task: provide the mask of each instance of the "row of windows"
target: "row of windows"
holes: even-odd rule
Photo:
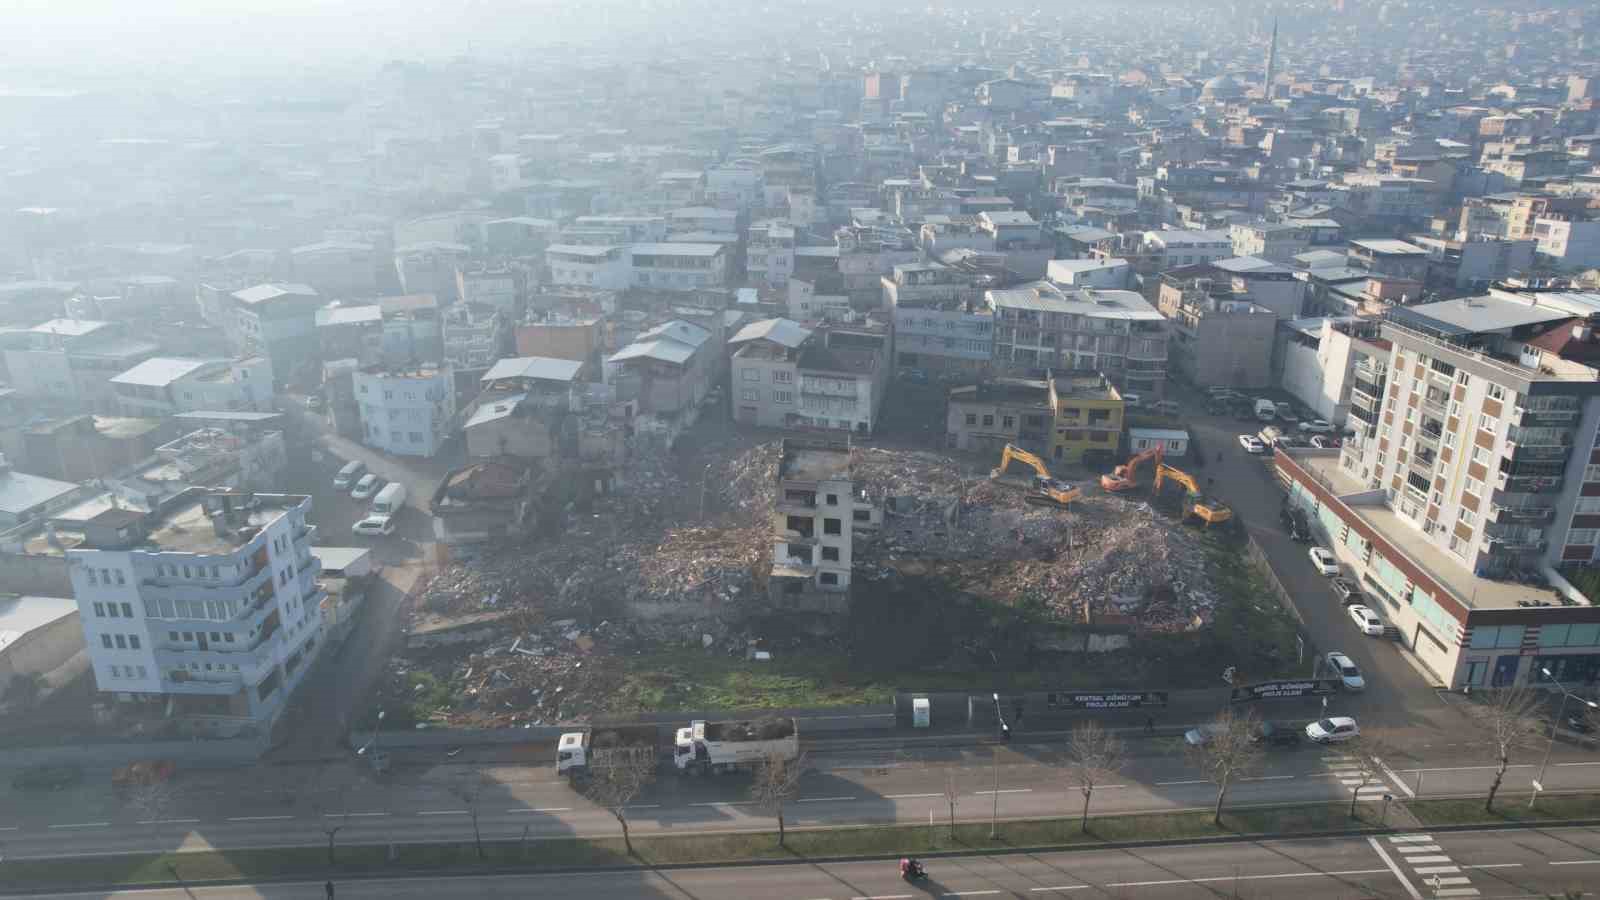
[[[141,649],[140,639],[137,635],[111,634],[102,633],[100,637],[104,649],[131,649],[136,650]]]
[[[98,569],[99,575],[97,579],[95,568],[86,568],[87,580],[90,585],[101,585],[110,586],[114,583],[119,586],[126,584],[123,570],[113,570],[104,568]]]
[[[92,607],[96,617],[105,618],[134,618],[133,608],[130,603],[102,602],[93,602]]]
[[[207,619],[217,621],[226,621],[232,619],[237,611],[237,601],[233,599],[215,600],[194,600],[146,597],[144,601],[146,616],[153,618],[174,619]]]
[[[168,631],[169,641],[174,643],[181,642],[195,643],[199,640],[206,640],[207,632],[173,631]],[[236,639],[233,632],[209,632],[210,643],[214,644],[223,643],[234,643]]]
[[[132,665],[112,665],[108,667],[111,678],[135,678],[144,679],[148,677],[146,667],[141,665],[136,666]]]

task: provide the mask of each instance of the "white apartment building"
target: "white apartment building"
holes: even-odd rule
[[[156,357],[146,360],[110,379],[120,401],[122,412],[127,415],[160,418],[179,412],[201,410],[270,411],[273,400],[273,381],[270,361],[261,355],[239,359],[207,359]]]
[[[1158,272],[1187,265],[1206,263],[1236,255],[1231,235],[1226,232],[1211,230],[1164,230],[1144,232],[1143,253],[1153,260],[1154,270]]]
[[[1562,271],[1577,271],[1600,266],[1600,220],[1574,220],[1563,218],[1540,217],[1534,221],[1533,232],[1537,245],[1537,253]]]
[[[1357,348],[1363,357],[1355,366],[1349,423],[1358,433],[1338,451],[1286,451],[1275,460],[1292,501],[1309,510],[1336,554],[1375,599],[1372,605],[1441,684],[1451,687],[1540,683],[1536,673],[1545,667],[1570,686],[1600,683],[1600,610],[1562,578],[1559,567],[1592,563],[1600,537],[1600,383],[1590,362],[1597,354],[1589,318],[1522,296],[1486,296],[1390,309],[1381,326],[1381,339]]]
[[[97,688],[128,704],[147,704],[152,719],[180,718],[204,732],[233,733],[245,726],[268,730],[314,662],[320,647],[320,564],[311,547],[316,528],[305,521],[312,499],[296,495],[239,493],[195,487],[158,514],[113,509],[87,524],[83,542],[65,552]]]
[[[739,423],[764,427],[872,432],[887,372],[880,369],[880,354],[855,347],[830,347],[825,337],[788,319],[777,318],[749,323],[730,339],[734,420]]]
[[[448,366],[424,365],[415,367],[368,366],[353,374],[353,390],[359,407],[364,443],[376,449],[402,456],[433,457],[447,438],[456,409],[453,373]]]
[[[232,293],[232,316],[224,316],[223,327],[235,344],[235,350],[247,355],[264,355],[270,360],[274,379],[287,382],[306,367],[315,364],[318,351],[316,331],[316,313],[323,301],[316,290],[304,284],[262,284]]]
[[[1288,265],[1296,255],[1307,251],[1310,246],[1310,237],[1301,225],[1293,222],[1279,223],[1256,222],[1232,224],[1229,231],[1233,251],[1231,255],[1241,257],[1254,257],[1276,263]]]
[[[615,245],[552,244],[545,249],[545,259],[550,272],[552,284],[560,286],[575,286],[606,290],[623,290],[630,286],[632,275],[626,247]]]
[[[765,220],[751,224],[747,230],[746,253],[746,276],[752,282],[764,282],[775,287],[785,285],[794,271],[795,232],[793,226],[783,220]]]
[[[630,283],[636,287],[656,290],[689,291],[720,287],[726,284],[727,251],[723,245],[714,243],[671,242],[667,243],[636,243],[627,248],[631,274]]]
[[[848,444],[785,438],[778,473],[778,487],[773,517],[774,544],[769,597],[774,604],[788,610],[836,614],[848,612],[851,579],[853,534],[857,528],[870,528],[881,524],[881,513],[853,483]]]

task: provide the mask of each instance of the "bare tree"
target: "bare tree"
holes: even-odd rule
[[[147,781],[129,786],[124,796],[124,803],[140,823],[156,823],[171,817],[177,804],[177,793],[171,781]]]
[[[948,808],[949,818],[949,834],[952,841],[956,840],[956,810],[961,795],[957,778],[957,768],[951,767],[946,769],[945,779],[943,789],[943,795]]]
[[[767,754],[756,768],[754,781],[751,786],[751,798],[756,804],[774,815],[779,822],[779,846],[785,846],[786,834],[785,809],[787,803],[796,798],[799,792],[799,780],[807,763],[803,754],[792,759],[788,758],[780,751],[772,751]]]
[[[1209,722],[1199,727],[1204,739],[1198,746],[1185,742],[1185,752],[1205,778],[1218,786],[1213,823],[1220,826],[1221,813],[1227,793],[1234,781],[1256,770],[1262,759],[1262,749],[1255,740],[1256,722],[1249,714],[1237,715],[1230,709],[1222,712]]]
[[[1355,818],[1361,790],[1371,784],[1381,782],[1385,769],[1382,758],[1393,753],[1394,745],[1383,732],[1364,732],[1356,740],[1345,744],[1351,759],[1341,765],[1350,776],[1359,778],[1359,784],[1353,786],[1349,813],[1349,818]]]
[[[608,810],[621,825],[627,853],[634,854],[626,811],[629,804],[656,778],[657,758],[653,748],[619,748],[608,753],[604,765],[591,766],[589,779],[582,787],[583,794],[592,802]]]
[[[1086,833],[1092,795],[1097,785],[1117,775],[1126,764],[1127,757],[1125,744],[1121,737],[1107,729],[1098,722],[1092,720],[1079,723],[1072,729],[1067,746],[1068,769],[1084,798],[1079,830]]]
[[[1510,687],[1496,690],[1489,700],[1471,711],[1478,725],[1479,743],[1494,758],[1496,765],[1495,775],[1485,800],[1485,811],[1492,811],[1492,805],[1514,753],[1529,748],[1536,742],[1540,726],[1537,714],[1540,699],[1525,687]]]
[[[320,816],[321,828],[327,839],[327,860],[332,865],[336,858],[336,838],[338,833],[349,825],[348,805],[346,801],[345,788],[339,788],[336,794],[336,803],[325,805],[319,802],[314,807]]]
[[[462,778],[455,788],[453,792],[465,805],[473,828],[476,854],[480,860],[486,859],[486,855],[482,841],[480,823],[480,802],[486,789],[492,785],[491,779],[479,772],[472,772]]]

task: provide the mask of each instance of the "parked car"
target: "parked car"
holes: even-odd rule
[[[1310,723],[1305,728],[1305,734],[1311,741],[1322,744],[1343,742],[1359,737],[1360,729],[1355,719],[1351,717],[1329,717]]]
[[[1278,419],[1287,424],[1293,424],[1299,421],[1299,417],[1295,412],[1292,405],[1287,402],[1279,402],[1275,404]]]
[[[1188,730],[1184,736],[1185,742],[1190,746],[1197,747],[1204,746],[1210,743],[1218,732],[1218,725],[1209,723]]]
[[[1338,438],[1327,435],[1314,435],[1309,440],[1309,446],[1318,449],[1334,449],[1341,446],[1341,442]]]
[[[367,473],[361,477],[352,490],[350,495],[354,499],[361,500],[370,499],[386,484],[385,479],[373,473]]]
[[[1141,394],[1133,393],[1123,393],[1121,396],[1123,400],[1125,407],[1130,408],[1136,408],[1141,406],[1142,402]]]
[[[1363,633],[1370,636],[1382,636],[1384,629],[1382,621],[1369,607],[1361,604],[1353,604],[1348,607],[1349,616]]]
[[[1257,455],[1264,453],[1266,448],[1264,444],[1254,435],[1239,435],[1238,440],[1241,446],[1248,454]]]
[[[1314,539],[1309,518],[1303,509],[1296,507],[1289,507],[1288,512],[1289,520],[1288,531],[1292,540],[1302,543],[1309,543]]]
[[[1330,588],[1336,597],[1343,605],[1361,604],[1365,602],[1363,594],[1355,583],[1342,577],[1334,577],[1329,582]]]
[[[1339,678],[1344,689],[1351,691],[1362,691],[1365,687],[1364,679],[1359,670],[1348,656],[1336,650],[1325,654],[1324,659],[1328,669]]]
[[[1319,546],[1309,548],[1308,555],[1313,565],[1320,574],[1331,577],[1340,575],[1341,571],[1338,561],[1332,552]]]
[[[1253,737],[1253,742],[1270,746],[1294,746],[1298,745],[1302,735],[1301,731],[1294,727],[1272,722],[1262,722]]]
[[[366,474],[367,468],[365,464],[359,461],[351,461],[344,464],[335,476],[332,483],[334,489],[342,491],[350,490],[353,485]]]
[[[353,524],[352,529],[353,533],[364,536],[387,536],[393,534],[396,528],[396,516],[390,515],[371,515]]]
[[[1302,432],[1316,434],[1325,434],[1333,431],[1333,426],[1325,420],[1319,419],[1312,419],[1312,420],[1300,422],[1297,428]]]

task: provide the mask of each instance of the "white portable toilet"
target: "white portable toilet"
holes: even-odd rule
[[[912,702],[913,724],[914,728],[928,728],[931,724],[931,705],[928,697],[914,697]]]

